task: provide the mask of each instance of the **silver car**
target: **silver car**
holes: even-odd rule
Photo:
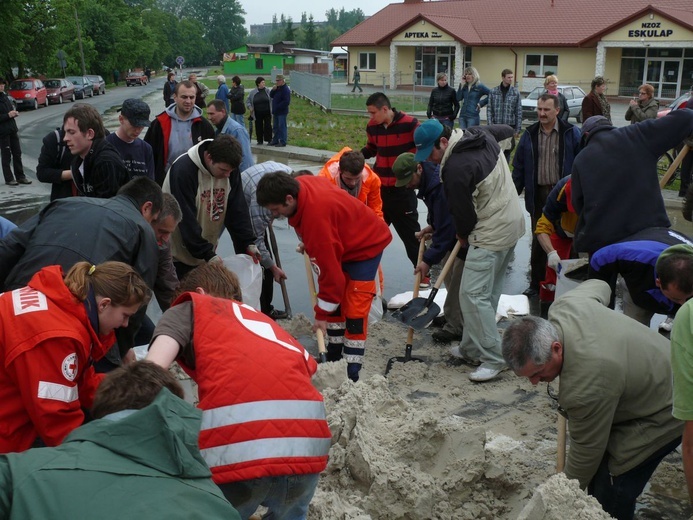
[[[586,94],[580,87],[571,85],[557,86],[559,92],[563,94],[566,98],[570,112],[569,117],[574,117],[578,123],[582,123],[582,102]],[[522,101],[522,118],[529,120],[537,120],[537,115],[536,108],[538,98],[547,90],[543,87],[535,87]]]

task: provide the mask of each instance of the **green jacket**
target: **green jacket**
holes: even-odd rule
[[[565,469],[568,478],[579,480],[584,489],[593,477],[605,453],[609,455],[609,470],[612,475],[620,475],[637,466],[658,450],[682,434],[683,423],[672,417],[672,375],[669,343],[663,336],[628,317],[607,308],[611,292],[608,284],[599,280],[588,280],[555,301],[548,313],[549,320],[557,329],[563,345],[563,366],[560,374],[559,403],[567,412],[570,446]]]
[[[72,432],[60,447],[35,449],[19,454],[8,454],[0,457],[0,519],[23,520],[76,520],[97,519],[101,520],[146,519],[186,520],[199,519],[241,520],[239,515],[212,481],[210,471],[199,453],[197,441],[201,419],[201,412],[174,396],[167,390],[163,390],[152,404],[141,410],[121,413],[89,423]]]

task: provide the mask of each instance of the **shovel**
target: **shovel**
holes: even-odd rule
[[[412,357],[412,347],[414,332],[414,328],[409,327],[405,348],[405,355],[402,357],[394,357],[389,359],[386,366],[385,375],[387,375],[392,368],[395,362],[405,363],[411,361],[424,362],[424,360],[420,358]],[[418,255],[417,265],[421,262],[424,254],[426,237],[422,237],[419,248]],[[415,299],[418,295],[421,278],[421,273],[418,272],[415,278],[413,294]]]
[[[272,224],[270,223],[268,227],[271,248],[274,255],[275,262],[278,268],[282,269],[281,261],[279,255],[278,247]],[[292,313],[285,281],[283,278],[280,282],[281,291],[287,316],[290,320],[292,317]]]
[[[433,301],[445,277],[452,266],[456,256],[461,246],[461,242],[458,240],[437,280],[435,285],[430,292],[428,298],[420,298],[416,297],[392,315],[413,329],[420,330],[428,326],[431,322],[440,312],[440,307]]]
[[[311,300],[313,306],[317,305],[317,296],[311,263],[308,255],[304,251],[304,258]],[[318,345],[319,357],[319,363],[326,363],[327,361],[326,355],[327,351],[325,344],[325,340],[321,329],[317,329],[316,333]]]

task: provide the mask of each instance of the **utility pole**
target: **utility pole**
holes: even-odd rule
[[[73,6],[74,11],[75,15],[77,30],[78,42],[81,59],[82,71],[83,76],[86,76],[86,69],[84,55],[82,42],[80,25],[77,12],[76,6]]]

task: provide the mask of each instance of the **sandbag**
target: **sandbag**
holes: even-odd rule
[[[262,286],[262,268],[260,264],[256,264],[250,256],[243,254],[229,256],[223,259],[225,267],[236,274],[239,279],[242,292],[243,302],[248,305],[259,311],[260,309],[260,297]]]

